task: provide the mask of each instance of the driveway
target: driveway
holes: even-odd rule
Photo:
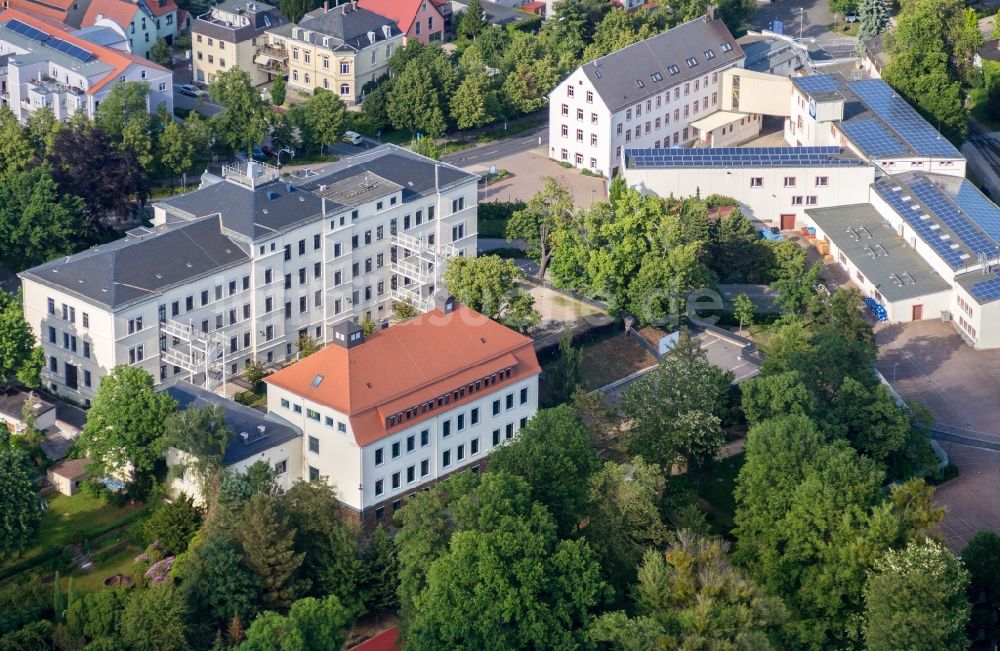
[[[950,429],[963,430],[965,435],[994,443],[1000,442],[1000,350],[976,350],[966,345],[952,325],[936,319],[877,327],[876,338],[879,348],[877,367],[903,398],[924,404],[934,415],[936,424]]]
[[[174,88],[173,99],[175,108],[181,108],[190,111],[196,111],[205,117],[211,117],[223,111],[219,106],[211,102],[207,95],[198,98],[194,98],[184,95],[179,92],[180,84],[174,84]]]
[[[983,530],[990,530],[1000,533],[1000,451],[985,450],[942,441],[942,446],[952,462],[961,469],[959,476],[938,488],[935,494],[935,501],[948,509],[940,527],[950,548],[957,553],[963,549],[974,534]]]
[[[855,46],[855,39],[829,31],[836,20],[829,8],[829,0],[802,0],[795,2],[788,0],[777,0],[772,2],[759,3],[751,21],[753,29],[770,29],[773,20],[783,21],[785,34],[794,38],[798,38],[822,48],[832,58],[839,58],[851,56]],[[838,26],[843,26],[843,17],[837,16]]]

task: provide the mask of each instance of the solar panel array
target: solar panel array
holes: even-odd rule
[[[906,153],[907,147],[877,120],[873,119],[850,121],[842,123],[841,130],[865,153],[872,156],[897,155]]]
[[[918,204],[912,201],[912,197],[893,181],[880,180],[875,183],[875,190],[952,269],[958,269],[966,266],[970,254],[948,238],[943,239],[940,225],[930,218]]]
[[[985,301],[990,301],[1000,299],[1000,275],[995,270],[989,279],[972,284],[970,288],[970,292],[975,298]]]
[[[952,197],[962,210],[989,236],[996,242],[1000,242],[1000,208],[986,197],[968,180],[963,179],[957,197]]]
[[[793,81],[800,90],[809,94],[834,91],[840,88],[840,83],[831,75],[814,75],[810,76],[792,78]]]
[[[753,148],[735,147],[705,148],[630,149],[625,152],[629,168],[700,167],[774,167],[807,166],[859,165],[863,162],[855,158],[841,158],[841,148],[834,146],[821,147],[757,147]]]
[[[82,62],[88,62],[96,58],[92,53],[63,39],[55,38],[40,30],[15,19],[12,19],[3,24],[6,28],[25,37],[46,45],[71,57]]]
[[[938,187],[925,178],[917,178],[908,183],[910,189],[917,198],[976,254],[985,252],[994,256],[997,251],[997,245],[986,236]]]
[[[958,150],[919,115],[904,99],[900,97],[883,81],[876,79],[849,82],[848,87],[880,118],[894,129],[918,155],[927,156],[960,157]]]

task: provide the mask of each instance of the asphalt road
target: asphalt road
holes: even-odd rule
[[[179,85],[175,83],[173,96],[175,108],[181,108],[192,111],[196,111],[205,117],[210,117],[221,112],[221,108],[212,102],[205,96],[198,98],[194,98],[181,94],[179,90]]]
[[[465,168],[475,165],[489,164],[493,161],[536,148],[547,143],[548,125],[532,130],[526,131],[520,134],[499,140],[471,149],[461,151],[442,157],[443,161]]]
[[[843,25],[843,17],[833,15],[829,8],[829,0],[776,0],[759,4],[751,20],[752,29],[770,29],[773,20],[783,21],[785,34],[794,38],[800,38],[807,43],[821,48],[832,58],[848,57],[853,54],[856,40],[852,37],[848,37],[829,31],[835,23],[839,26]]]

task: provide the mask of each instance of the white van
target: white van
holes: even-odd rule
[[[355,132],[351,131],[346,131],[343,136],[343,141],[356,146],[363,144],[363,139],[361,135]]]

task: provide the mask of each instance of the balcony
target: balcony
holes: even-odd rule
[[[286,49],[282,46],[268,45],[263,45],[258,48],[255,58],[255,62],[259,70],[269,73],[276,74],[283,74],[287,71],[288,65],[288,54]]]

